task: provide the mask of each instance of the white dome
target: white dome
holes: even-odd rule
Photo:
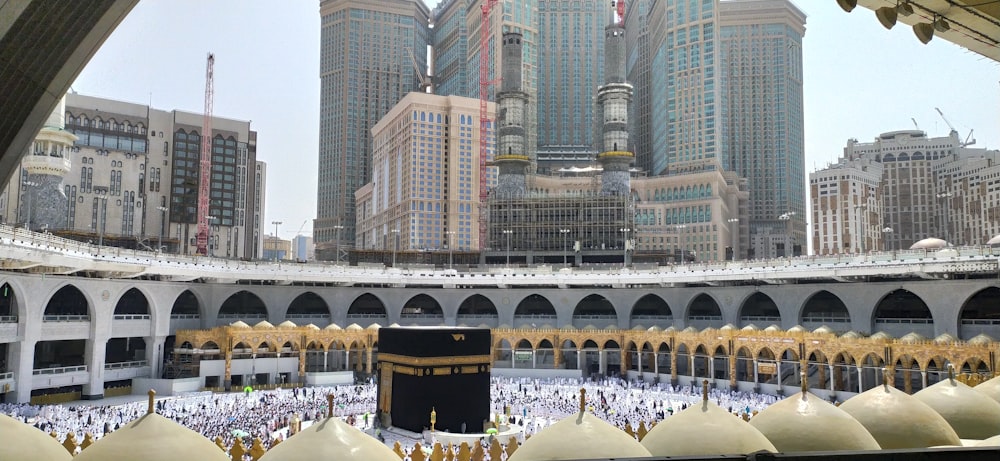
[[[869,431],[883,449],[921,448],[946,445],[957,446],[962,445],[959,437],[945,419],[933,409],[919,400],[891,386],[883,385],[873,388],[844,402],[839,408],[854,417]]]
[[[962,439],[969,439],[982,440],[1000,434],[1000,403],[960,382],[953,379],[946,379],[914,394],[914,397],[922,401],[943,416]]]
[[[1000,403],[1000,375],[991,379],[981,383],[973,388],[974,390],[983,394]]]
[[[389,448],[374,438],[347,424],[336,417],[329,417],[314,424],[267,451],[260,461],[336,460],[351,461],[399,461],[399,457]]]
[[[950,245],[946,241],[938,238],[927,238],[914,243],[909,249],[914,250],[924,249],[927,250],[934,250],[946,248]]]
[[[571,415],[552,425],[526,440],[507,461],[538,461],[606,458],[631,458],[650,457],[650,452],[631,436],[593,415],[582,410],[576,414]]]
[[[700,405],[695,404],[655,425],[642,440],[641,444],[654,456],[705,456],[747,454],[762,451],[777,452],[776,448],[760,431],[741,419],[736,417],[704,398]],[[711,436],[711,443],[706,443],[705,436]]]
[[[781,453],[852,450],[880,450],[877,442],[863,425],[846,412],[838,408],[816,395],[802,391],[770,406],[751,419],[750,423],[768,438]]]
[[[240,329],[251,329],[250,325],[249,325],[244,322],[240,320],[239,320],[229,325],[231,326],[229,327]]]
[[[285,320],[287,321],[281,322],[278,326],[278,328],[283,329],[297,328],[297,325],[289,320]]]
[[[64,447],[46,433],[32,426],[20,422],[12,418],[0,413],[0,459],[6,460],[31,461],[69,461],[73,458]]]
[[[1000,245],[1000,234],[998,234],[987,241],[986,244],[991,246],[994,245]]]
[[[269,329],[274,328],[273,324],[269,323],[269,322],[265,320],[258,323],[253,326],[254,329]]]

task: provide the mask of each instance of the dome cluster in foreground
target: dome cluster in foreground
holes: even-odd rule
[[[954,446],[1000,446],[1000,376],[972,388],[950,377],[911,396],[888,385],[888,376],[882,384],[835,406],[805,389],[772,405],[746,422],[706,399],[654,425],[640,440],[587,412],[585,395],[582,389],[580,410],[524,441],[508,459],[512,461],[535,461],[610,458],[642,458],[656,456],[697,456],[742,455],[761,451],[790,453],[821,451],[907,449]],[[179,459],[225,461],[230,457],[212,441],[152,411],[154,392],[150,391],[150,404],[148,413],[82,450],[75,458],[56,440],[33,427],[0,414],[0,458],[27,461],[133,461],[173,461]],[[398,461],[400,455],[373,438],[330,414],[266,452],[260,461],[292,461],[322,459],[354,461]],[[708,396],[706,380],[701,394]]]

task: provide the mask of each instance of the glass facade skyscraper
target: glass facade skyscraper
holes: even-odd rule
[[[429,10],[422,0],[322,0],[320,4],[321,25],[320,72],[321,83],[317,215],[314,225],[314,236],[317,246],[317,259],[334,260],[336,248],[353,248],[355,232],[355,191],[370,180],[371,129],[407,92],[419,90],[420,81],[417,71],[426,69],[427,47],[430,43]]]
[[[751,242],[772,240],[754,236],[780,235],[787,245],[806,247],[806,200],[804,146],[802,48],[806,16],[788,0],[732,0],[721,2],[719,7],[718,72],[721,77],[720,107],[723,132],[721,153],[723,167],[747,179],[749,191],[749,229]],[[764,248],[758,248],[755,255],[765,257],[773,256]]]

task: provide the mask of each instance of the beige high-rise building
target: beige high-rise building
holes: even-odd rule
[[[479,250],[480,179],[479,128],[478,124],[479,100],[470,98],[410,92],[372,128],[372,180],[356,192],[358,232],[354,237],[358,249],[392,250],[445,249],[452,245],[455,250]],[[496,183],[496,168],[488,167],[487,183],[490,187]],[[488,109],[491,119],[495,112],[495,105],[489,102]],[[493,138],[487,144],[493,146]]]

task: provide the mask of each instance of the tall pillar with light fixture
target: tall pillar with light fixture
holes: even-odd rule
[[[20,166],[26,174],[21,180],[21,205],[18,209],[18,220],[24,223],[26,229],[63,229],[73,227],[68,221],[68,204],[63,185],[63,178],[71,169],[71,161],[69,151],[78,137],[65,130],[65,97],[58,103],[35,138],[30,151],[21,160]]]
[[[284,224],[280,221],[272,221],[271,224],[275,226],[275,231],[274,238],[272,241],[272,247],[274,259],[274,262],[278,262],[279,258],[278,247],[280,242],[278,229],[279,230],[279,225]]]
[[[608,21],[605,27],[604,60],[604,84],[598,90],[597,98],[603,114],[602,136],[603,144],[597,159],[603,169],[601,176],[601,195],[620,196],[627,196],[631,194],[630,177],[630,168],[635,159],[635,154],[629,150],[628,113],[634,87],[626,81],[626,55],[624,18],[619,17],[614,1],[608,11]]]
[[[341,232],[344,227],[343,225],[336,225],[332,227],[336,230],[336,256],[335,260],[339,265],[341,252],[340,246],[341,240]]]

